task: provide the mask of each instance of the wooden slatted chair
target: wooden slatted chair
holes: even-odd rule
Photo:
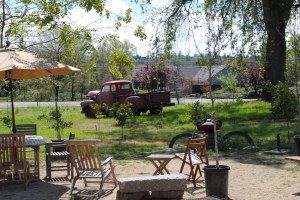
[[[37,135],[37,125],[35,124],[17,124],[15,125],[16,129],[16,133],[28,135]]]
[[[185,165],[187,164],[190,168],[189,177],[190,180],[191,178],[195,188],[196,188],[196,180],[202,176],[202,174],[200,166],[202,164],[209,165],[209,163],[206,148],[207,140],[207,136],[204,136],[200,138],[189,138],[186,149],[184,153],[176,153],[175,156],[181,160],[182,164],[180,169],[180,173],[182,173]],[[197,179],[197,175],[199,171],[199,176]]]
[[[16,133],[18,134],[31,135],[37,135],[37,125],[35,124],[17,124],[15,125],[16,129]],[[37,176],[38,178],[38,170],[37,172],[38,167],[35,162],[30,161],[29,169],[30,171],[30,178],[35,179]],[[33,148],[27,147],[26,150],[27,153],[34,152],[34,150]]]
[[[50,143],[46,143],[45,145],[46,155],[46,177],[50,179],[52,178],[52,171],[67,171],[67,178],[71,173],[71,178],[75,177],[74,176],[73,171],[73,165],[72,165],[70,152],[68,151],[67,146],[65,143],[61,142],[54,142]],[[71,132],[69,135],[69,140],[75,139],[75,134]],[[59,164],[53,165],[53,162],[60,160],[66,161],[65,163],[61,163]]]
[[[70,193],[72,195],[77,179],[83,179],[85,187],[87,187],[89,183],[98,183],[100,184],[98,192],[97,192],[99,197],[102,193],[102,189],[104,182],[107,182],[108,177],[112,176],[113,182],[116,188],[117,182],[112,163],[112,157],[108,157],[105,161],[101,162],[100,156],[97,145],[100,143],[100,140],[69,140],[64,142],[68,145],[70,151],[73,164],[76,170],[76,174],[71,184]]]
[[[5,182],[20,182],[24,183],[24,189],[26,190],[28,184],[29,178],[29,166],[26,160],[26,150],[25,135],[23,134],[0,134],[0,179],[5,179],[4,183]],[[17,177],[14,176],[17,175]]]

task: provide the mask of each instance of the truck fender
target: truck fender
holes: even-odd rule
[[[138,109],[145,108],[146,104],[145,100],[142,98],[138,96],[131,96],[125,99],[125,103],[131,103]]]

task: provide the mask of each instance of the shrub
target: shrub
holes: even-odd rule
[[[287,85],[282,83],[277,84],[279,85],[274,86],[273,93],[273,100],[271,104],[271,109],[272,115],[274,119],[284,119],[288,122],[292,121],[294,119],[297,114],[297,102],[295,98],[290,91]]]
[[[117,120],[118,125],[122,126],[122,139],[124,139],[124,133],[123,128],[126,123],[127,118],[133,116],[132,105],[131,103],[122,104],[118,103],[114,103],[110,111],[110,116],[114,118],[115,118],[116,122]]]
[[[43,114],[39,116],[38,115],[38,120],[46,119],[48,126],[56,130],[57,134],[57,138],[58,140],[62,140],[61,136],[63,135],[63,130],[66,128],[70,128],[73,126],[73,122],[71,121],[67,121],[62,118],[62,112],[61,114],[60,110],[55,110],[55,109],[50,111],[49,115]]]
[[[203,104],[202,104],[198,101],[192,104],[188,105],[188,110],[189,120],[196,126],[199,121],[203,121],[207,119],[208,118],[210,118],[210,114],[208,112],[205,108]]]

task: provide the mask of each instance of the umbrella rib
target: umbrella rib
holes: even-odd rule
[[[54,74],[52,72],[47,69],[44,69],[51,74]]]
[[[12,70],[7,70],[9,71],[5,71],[5,78],[7,79],[11,79],[10,76],[11,76]]]

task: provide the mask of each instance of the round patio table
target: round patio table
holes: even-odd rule
[[[40,180],[40,175],[39,162],[39,158],[40,146],[45,144],[45,141],[43,137],[42,136],[34,135],[25,135],[25,139],[26,147],[31,147],[34,151],[34,165],[33,163],[34,170],[32,174],[29,174],[33,176],[31,176],[31,180],[35,181],[36,180]]]

